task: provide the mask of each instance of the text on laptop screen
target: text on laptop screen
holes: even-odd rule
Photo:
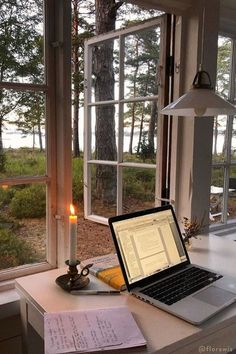
[[[120,250],[129,283],[130,284],[135,282],[185,261],[187,259],[174,218],[170,209],[149,214],[113,222],[113,227]]]

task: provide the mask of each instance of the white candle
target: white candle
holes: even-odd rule
[[[70,244],[70,254],[69,263],[70,265],[74,265],[76,264],[77,256],[77,217],[75,214],[74,208],[73,205],[70,205],[70,210],[71,214],[69,216],[69,226]]]

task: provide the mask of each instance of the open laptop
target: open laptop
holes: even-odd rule
[[[145,301],[177,316],[193,324],[199,324],[206,320],[236,300],[236,279],[228,276],[224,276],[208,269],[191,264],[172,206],[164,206],[117,216],[109,218],[109,223],[125,281],[128,291],[137,297]]]

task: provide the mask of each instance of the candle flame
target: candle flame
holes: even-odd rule
[[[73,205],[71,203],[70,206],[70,211],[71,215],[75,215],[75,209]]]

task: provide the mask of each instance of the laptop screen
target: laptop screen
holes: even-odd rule
[[[186,261],[187,257],[174,216],[173,216],[171,207],[160,208],[152,209],[150,213],[137,213],[131,217],[124,215],[122,220],[117,216],[109,220],[116,246],[122,260],[122,265],[125,270],[126,275],[129,285],[155,274],[161,272]]]

